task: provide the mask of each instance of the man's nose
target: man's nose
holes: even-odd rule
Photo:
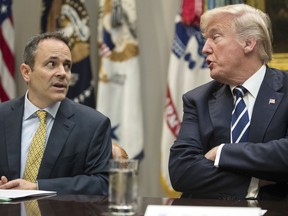
[[[59,76],[65,76],[66,72],[64,65],[60,65],[58,69],[57,74]]]
[[[205,55],[207,55],[211,53],[212,51],[209,40],[211,39],[207,39],[205,42],[205,43],[202,49],[202,53]]]

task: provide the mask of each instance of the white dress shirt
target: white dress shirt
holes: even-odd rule
[[[248,91],[244,96],[243,99],[244,100],[248,110],[249,119],[251,120],[252,115],[255,102],[256,99],[261,85],[265,75],[266,69],[266,65],[263,65],[260,69],[247,80],[242,84]],[[258,194],[259,190],[258,184],[260,180],[253,177],[252,176],[251,180],[246,197],[247,198],[256,198]],[[219,161],[221,156],[221,152],[223,147],[225,144],[221,144],[218,149],[217,152],[214,164],[215,167],[219,167]],[[230,86],[231,92],[233,92],[233,89],[237,86]],[[234,100],[236,99],[234,96]]]
[[[25,95],[24,109],[24,113],[22,123],[21,147],[21,162],[20,175],[22,179],[23,177],[24,171],[28,154],[30,144],[31,144],[33,138],[36,131],[39,126],[40,122],[35,112],[41,109],[36,106],[32,104],[29,100],[27,96],[28,94],[28,90]],[[44,109],[47,113],[46,124],[47,122],[47,130],[46,139],[45,146],[46,144],[48,139],[53,125],[55,117],[61,102],[57,102]]]

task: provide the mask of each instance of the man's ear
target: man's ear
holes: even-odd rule
[[[245,40],[244,47],[244,51],[245,53],[249,53],[254,50],[254,49],[256,45],[256,40],[253,38],[248,38]]]
[[[30,79],[31,69],[29,65],[22,63],[20,66],[20,70],[23,78],[26,83],[30,81]]]

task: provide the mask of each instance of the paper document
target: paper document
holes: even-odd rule
[[[6,201],[14,199],[29,197],[43,196],[56,194],[56,192],[54,191],[35,190],[13,190],[15,189],[8,190],[4,190],[0,189],[0,200]]]
[[[223,207],[201,206],[178,206],[156,205],[148,205],[144,216],[173,216],[177,215],[178,216],[232,216],[230,215],[237,216],[261,216],[265,214],[266,210],[261,210],[261,208],[251,207]]]

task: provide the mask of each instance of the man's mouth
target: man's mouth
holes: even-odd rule
[[[67,84],[63,83],[55,83],[54,82],[53,87],[60,88],[67,88]]]
[[[209,69],[210,67],[211,69],[213,62],[211,60],[207,59],[206,58],[206,63]]]

